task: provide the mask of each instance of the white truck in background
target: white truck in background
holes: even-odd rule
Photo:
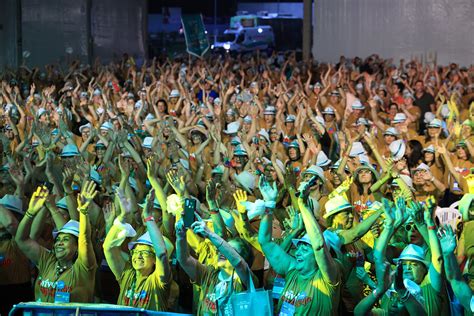
[[[231,17],[230,28],[225,30],[223,35],[211,46],[211,49],[216,50],[223,50],[227,52],[234,52],[239,53],[244,52],[248,52],[256,50],[270,50],[274,48],[275,42],[275,36],[272,27],[268,25],[259,25],[257,15],[240,15]]]

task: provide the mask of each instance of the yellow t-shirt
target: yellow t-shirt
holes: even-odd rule
[[[0,241],[0,253],[3,257],[0,262],[0,285],[6,285],[21,284],[25,283],[30,282],[31,275],[30,277],[29,261],[26,257],[20,250],[17,245],[13,238]]]
[[[118,281],[120,285],[120,293],[118,299],[117,304],[122,305],[143,308],[150,310],[161,311],[168,311],[168,301],[170,296],[171,278],[168,283],[162,282],[159,275],[159,271],[155,270],[152,274],[147,277],[137,278],[135,269],[129,265],[127,265]]]
[[[59,276],[56,275],[56,267],[58,262],[54,254],[44,248],[41,248],[39,261],[37,266],[39,271],[37,279],[35,283],[35,300],[42,302],[55,302],[56,292],[65,292],[69,293],[69,302],[84,303],[88,303],[93,302],[93,298],[95,281],[95,272],[97,268],[96,262],[91,268],[86,266],[79,260],[75,261],[71,268],[67,269]]]

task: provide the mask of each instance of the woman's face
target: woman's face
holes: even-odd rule
[[[317,264],[315,259],[314,252],[312,248],[309,244],[303,242],[299,242],[297,246],[295,254],[296,264],[296,270],[299,272],[307,273],[315,269]]]
[[[296,148],[291,147],[288,151],[289,157],[292,160],[297,160],[298,158],[298,152]]]
[[[86,141],[90,135],[90,128],[83,128],[82,131],[81,136],[83,141]]]
[[[100,133],[102,137],[104,137],[108,139],[109,131],[110,130],[104,129],[100,129]]]
[[[99,146],[100,147],[96,147],[96,154],[99,159],[102,159],[104,156],[106,151],[105,147]]]
[[[463,160],[467,160],[467,155],[465,147],[461,146],[457,146],[456,149],[456,154],[458,158]]]
[[[391,135],[384,135],[384,138],[386,145],[390,145],[396,138],[395,136]]]
[[[279,135],[277,130],[272,128],[270,131],[270,139],[273,143],[274,142],[278,140],[278,137]]]
[[[366,169],[363,169],[358,172],[358,179],[359,183],[364,184],[370,184],[372,181],[372,173],[371,171]]]
[[[398,107],[395,105],[391,105],[389,108],[389,114],[393,116],[395,116],[398,111]]]
[[[434,138],[440,135],[441,131],[441,128],[432,127],[428,127],[428,129],[427,129],[429,137]]]
[[[76,255],[78,247],[77,238],[71,234],[63,233],[59,233],[55,240],[54,245],[54,252],[57,259],[63,261],[72,261]]]
[[[424,152],[424,158],[425,162],[433,162],[435,157],[434,153],[428,152]]]
[[[140,271],[152,271],[156,261],[155,253],[152,247],[142,244],[137,244],[131,251],[131,255],[132,265],[135,270]]]
[[[332,227],[342,229],[348,229],[352,228],[353,224],[353,217],[354,219],[352,212],[347,211],[343,211],[335,215],[334,216]]]
[[[324,118],[325,122],[333,122],[335,119],[335,115],[328,114],[324,114]]]
[[[402,261],[403,269],[403,278],[406,279],[413,281],[418,284],[421,284],[424,278],[427,273],[427,270],[423,263],[419,262],[420,261],[408,260],[404,260]]]
[[[264,116],[265,123],[269,124],[273,124],[274,122],[274,117],[275,119],[274,115],[267,115],[269,114],[265,115]]]
[[[197,145],[202,143],[202,140],[200,134],[197,132],[195,132],[191,134],[192,141],[193,145]]]
[[[162,101],[161,101],[157,103],[157,108],[159,113],[165,113],[166,109],[166,106],[164,102]]]
[[[266,167],[265,165],[264,174],[265,176],[267,181],[271,181],[272,182],[276,180],[277,178],[277,174],[274,167],[271,165],[267,165]]]
[[[234,160],[236,169],[237,168],[242,168],[246,165],[248,161],[248,157],[244,155],[234,155]]]
[[[407,223],[405,226],[405,231],[406,229],[408,243],[415,244],[421,246],[423,246],[424,240],[416,227],[413,223]]]
[[[337,170],[335,169],[330,169],[330,174],[331,178],[330,180],[333,184],[333,185],[337,187],[338,186],[343,183],[342,182],[341,177],[337,174]]]

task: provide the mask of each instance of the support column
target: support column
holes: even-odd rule
[[[303,40],[302,51],[303,59],[306,60],[310,57],[311,53],[311,49],[312,29],[312,0],[303,0],[303,36],[302,35]]]

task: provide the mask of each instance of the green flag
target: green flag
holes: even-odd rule
[[[210,46],[209,42],[201,15],[197,14],[191,15],[182,15],[182,22],[187,48],[187,52],[198,57],[202,57],[206,53]]]

